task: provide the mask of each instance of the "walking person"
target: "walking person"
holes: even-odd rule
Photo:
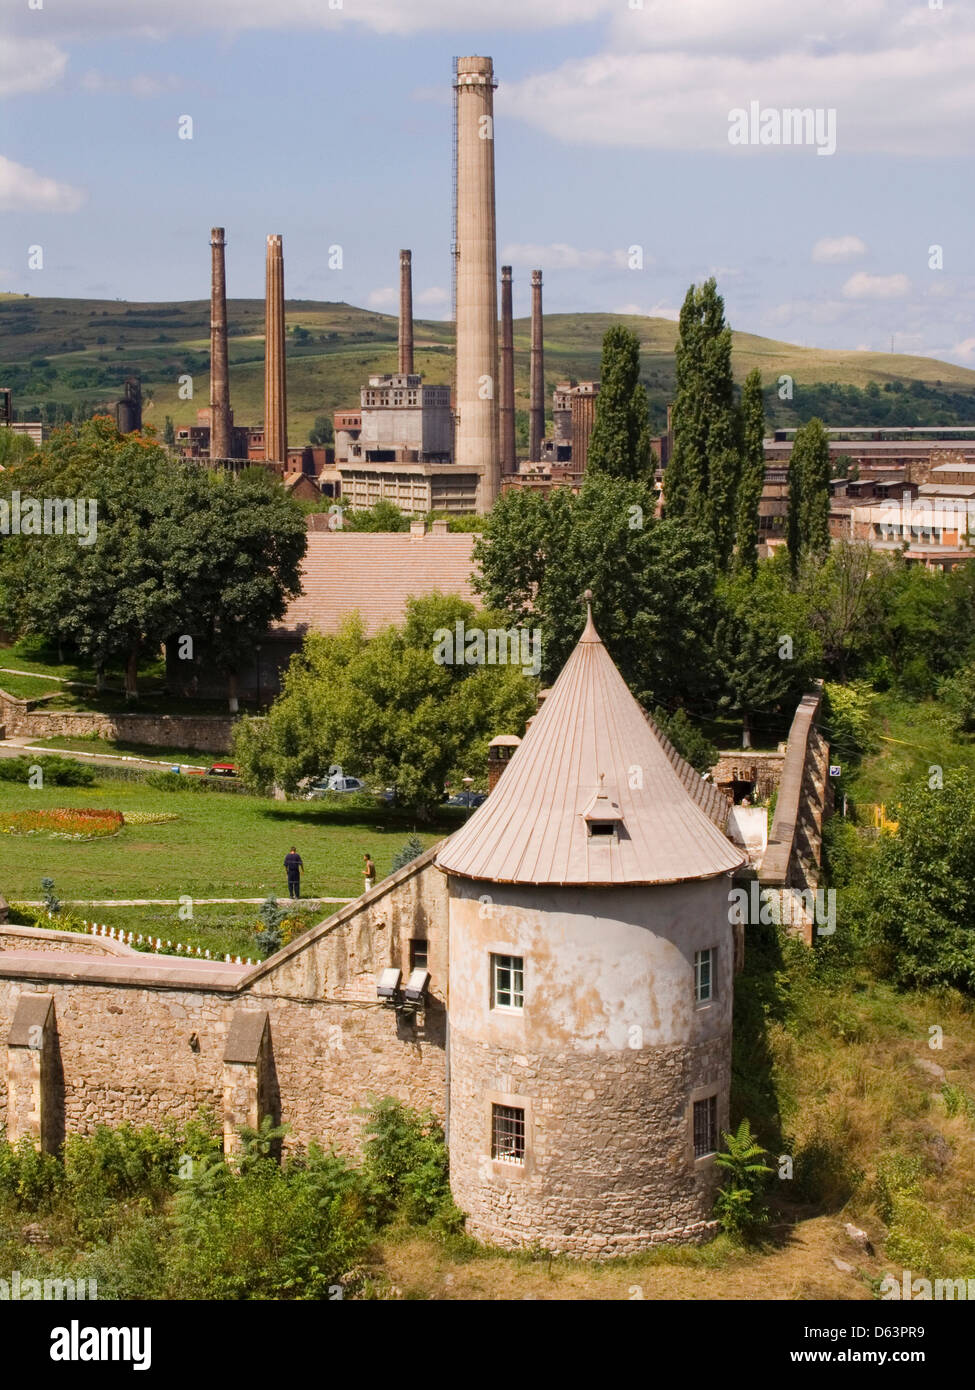
[[[375,885],[376,877],[376,872],[375,865],[371,858],[370,854],[366,853],[364,857],[364,891],[367,892]]]
[[[300,899],[300,878],[303,868],[303,861],[293,845],[290,851],[285,857],[284,864],[287,876],[289,896],[294,899]]]

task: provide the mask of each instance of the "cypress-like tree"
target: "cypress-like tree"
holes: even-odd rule
[[[802,560],[806,558],[824,559],[830,548],[829,522],[830,498],[829,488],[830,462],[828,434],[821,421],[814,418],[797,430],[790,461],[789,476],[789,502],[787,540],[793,573],[797,574]]]
[[[731,331],[724,319],[724,303],[713,277],[699,287],[690,287],[680,313],[678,342],[675,350],[676,388],[673,416],[674,451],[666,472],[664,492],[666,515],[704,526],[712,536],[717,560],[723,566],[730,556],[735,538],[736,500],[741,461],[731,362]]]
[[[599,395],[596,400],[594,425],[589,444],[587,469],[624,479],[648,481],[652,471],[649,419],[649,403],[646,389],[640,382],[640,348],[638,336],[621,325],[616,325],[607,332],[603,341]]]
[[[755,574],[759,536],[759,506],[763,490],[765,470],[764,451],[765,417],[761,373],[757,367],[748,376],[744,384],[741,405],[741,434],[742,462],[737,501],[735,569],[740,573]]]

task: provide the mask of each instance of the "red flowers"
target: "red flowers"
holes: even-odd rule
[[[50,809],[46,810],[0,813],[0,833],[20,835],[46,834],[61,838],[89,839],[114,835],[123,827],[124,819],[121,813],[113,810],[89,809]]]

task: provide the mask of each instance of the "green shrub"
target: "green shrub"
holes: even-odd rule
[[[449,1188],[447,1151],[442,1127],[429,1111],[415,1112],[391,1096],[373,1102],[365,1129],[362,1171],[370,1214],[376,1225],[382,1225],[397,1217],[416,1223],[427,1223],[439,1217],[449,1226],[455,1214]]]
[[[876,746],[872,708],[875,693],[867,681],[852,681],[846,684],[825,682],[825,718],[833,761],[854,763]]]
[[[880,1217],[887,1225],[891,1222],[896,1204],[900,1199],[920,1196],[924,1169],[922,1160],[915,1156],[894,1152],[880,1159],[873,1185],[873,1194]]]
[[[92,767],[57,755],[39,755],[35,757],[24,756],[0,760],[0,781],[28,783],[32,768],[40,767],[44,785],[77,786],[89,786],[95,783],[95,772]]]
[[[653,710],[653,718],[655,722],[677,751],[697,772],[704,772],[714,766],[718,759],[718,749],[692,722],[682,707],[671,713],[659,706]]]
[[[725,1151],[716,1154],[715,1161],[725,1174],[725,1180],[716,1197],[715,1214],[723,1230],[735,1240],[746,1241],[754,1236],[760,1226],[769,1219],[763,1196],[767,1178],[772,1170],[762,1161],[767,1155],[766,1151],[756,1142],[748,1119],[743,1119],[734,1133],[722,1133]]]
[[[390,872],[394,873],[419,857],[424,853],[424,846],[419,837],[413,834],[406,841],[394,857]]]

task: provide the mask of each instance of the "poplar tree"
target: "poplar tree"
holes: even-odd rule
[[[587,469],[623,479],[647,481],[653,468],[649,422],[649,402],[646,390],[640,381],[640,346],[638,336],[620,324],[608,329],[603,341],[599,393],[596,399],[594,424],[588,448]]]
[[[759,536],[759,506],[763,490],[765,470],[764,450],[765,418],[761,373],[757,367],[747,376],[743,389],[741,405],[741,436],[742,460],[737,502],[735,570],[740,573],[755,574]]]
[[[711,535],[716,559],[721,566],[727,564],[735,539],[735,513],[741,458],[731,362],[732,334],[724,319],[724,303],[713,276],[700,287],[690,286],[681,310],[676,351],[676,389],[673,415],[674,451],[666,472],[664,492],[666,514],[703,527]]]
[[[789,465],[789,500],[787,540],[793,574],[798,574],[802,559],[811,558],[821,560],[828,554],[830,546],[829,524],[830,496],[829,490],[830,462],[828,434],[821,421],[814,418],[797,430]]]

